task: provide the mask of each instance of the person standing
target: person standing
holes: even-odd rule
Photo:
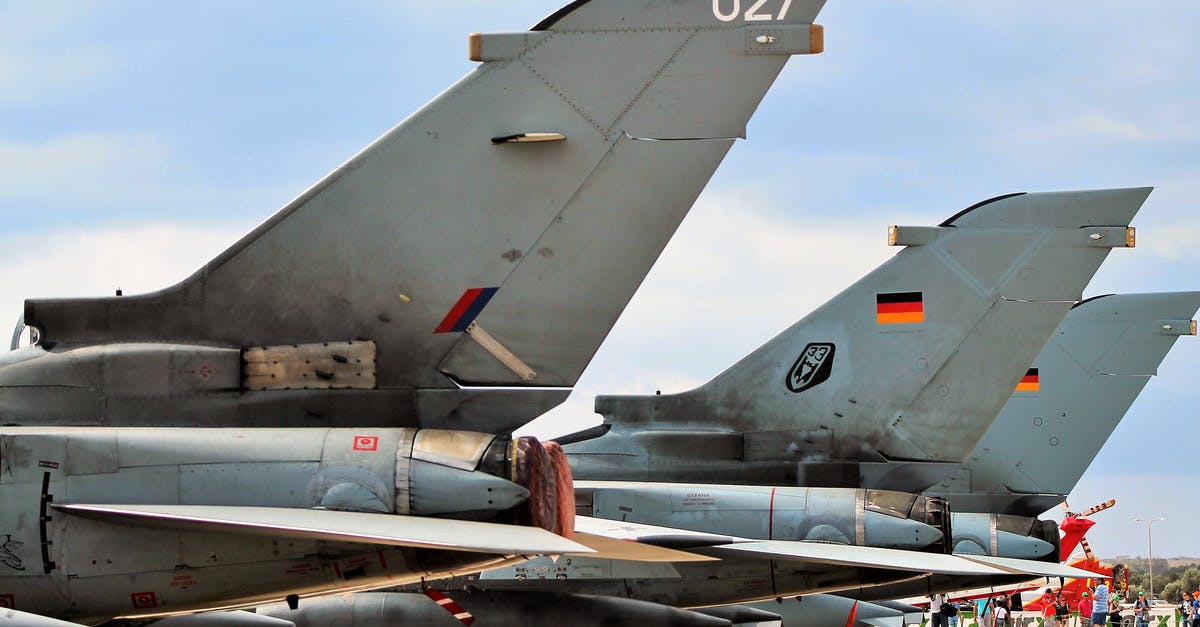
[[[1055,597],[1051,588],[1047,588],[1039,600],[1042,606],[1041,611],[1045,627],[1056,627],[1056,614]]]
[[[1150,605],[1144,591],[1138,591],[1138,598],[1135,602],[1133,609],[1136,623],[1136,627],[1148,627],[1149,623],[1149,619]]]
[[[1121,598],[1120,594],[1110,596],[1108,619],[1109,623],[1113,625],[1121,625],[1124,618],[1122,615]]]
[[[1006,627],[1009,623],[1009,617],[1010,613],[1005,602],[997,602],[994,612],[995,627]]]
[[[1059,593],[1055,595],[1055,617],[1057,624],[1063,627],[1068,627],[1071,611],[1067,603],[1061,595],[1061,588]]]
[[[942,607],[947,601],[945,594],[935,594],[930,596],[931,627],[948,627],[948,617],[942,611]]]
[[[963,608],[959,604],[949,601],[943,604],[943,608],[942,613],[947,615],[949,627],[958,627],[959,623],[959,615]]]
[[[1081,595],[1081,599],[1078,605],[1078,609],[1080,620],[1080,627],[1091,627],[1092,602],[1089,591],[1084,590]]]
[[[1095,593],[1093,598],[1091,622],[1092,626],[1104,626],[1107,622],[1109,603],[1109,592],[1105,581],[1102,579],[1095,589]]]

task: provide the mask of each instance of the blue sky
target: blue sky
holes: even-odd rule
[[[1200,210],[1200,4],[1183,0],[1140,3],[922,0],[830,0],[819,21],[826,26],[826,53],[792,60],[640,291],[566,405],[537,425],[539,434],[561,434],[599,420],[590,410],[593,394],[673,392],[699,385],[895,252],[883,245],[886,224],[933,224],[979,200],[1006,192],[1153,185],[1157,188],[1137,219],[1139,248],[1115,251],[1086,293],[1200,289]],[[207,3],[201,6],[156,2],[0,2],[0,253],[0,320],[15,320],[27,296],[77,296],[154,290],[181,278],[470,69],[465,40],[469,31],[525,29],[558,6],[547,2],[480,0],[421,4],[361,0],[330,5],[306,2]],[[1099,516],[1092,543],[1102,554],[1143,553],[1145,534],[1131,518],[1167,516],[1154,530],[1157,555],[1200,554],[1188,523],[1200,515],[1193,469],[1200,429],[1193,417],[1199,398],[1200,340],[1184,338],[1071,496],[1078,508],[1115,496],[1119,507]]]

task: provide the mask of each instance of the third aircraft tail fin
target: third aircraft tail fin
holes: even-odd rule
[[[1035,516],[1064,499],[1079,480],[1179,337],[1196,334],[1196,323],[1191,319],[1200,307],[1200,292],[1106,295],[1079,303],[1069,314],[1018,385],[998,417],[962,467],[926,493],[949,498],[955,511],[986,511]]]

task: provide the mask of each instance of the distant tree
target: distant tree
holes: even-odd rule
[[[1181,587],[1177,595],[1184,592],[1190,592],[1200,590],[1200,568],[1192,566],[1186,569],[1182,574],[1178,581]]]
[[[1179,603],[1183,589],[1183,585],[1180,581],[1176,580],[1168,583],[1155,593],[1157,597],[1171,603]]]
[[[1130,587],[1133,594],[1140,590],[1145,590],[1149,594],[1150,584],[1148,561],[1144,558],[1131,558],[1126,563],[1130,572]],[[1175,580],[1181,575],[1185,568],[1172,569],[1166,559],[1156,558],[1154,562],[1154,588],[1156,597],[1162,598],[1158,591],[1164,590],[1166,585]]]

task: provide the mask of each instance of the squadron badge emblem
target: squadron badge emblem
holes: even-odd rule
[[[788,373],[785,382],[789,390],[795,393],[802,392],[827,380],[831,374],[834,355],[836,346],[831,343],[809,343],[804,348],[800,355]]]

